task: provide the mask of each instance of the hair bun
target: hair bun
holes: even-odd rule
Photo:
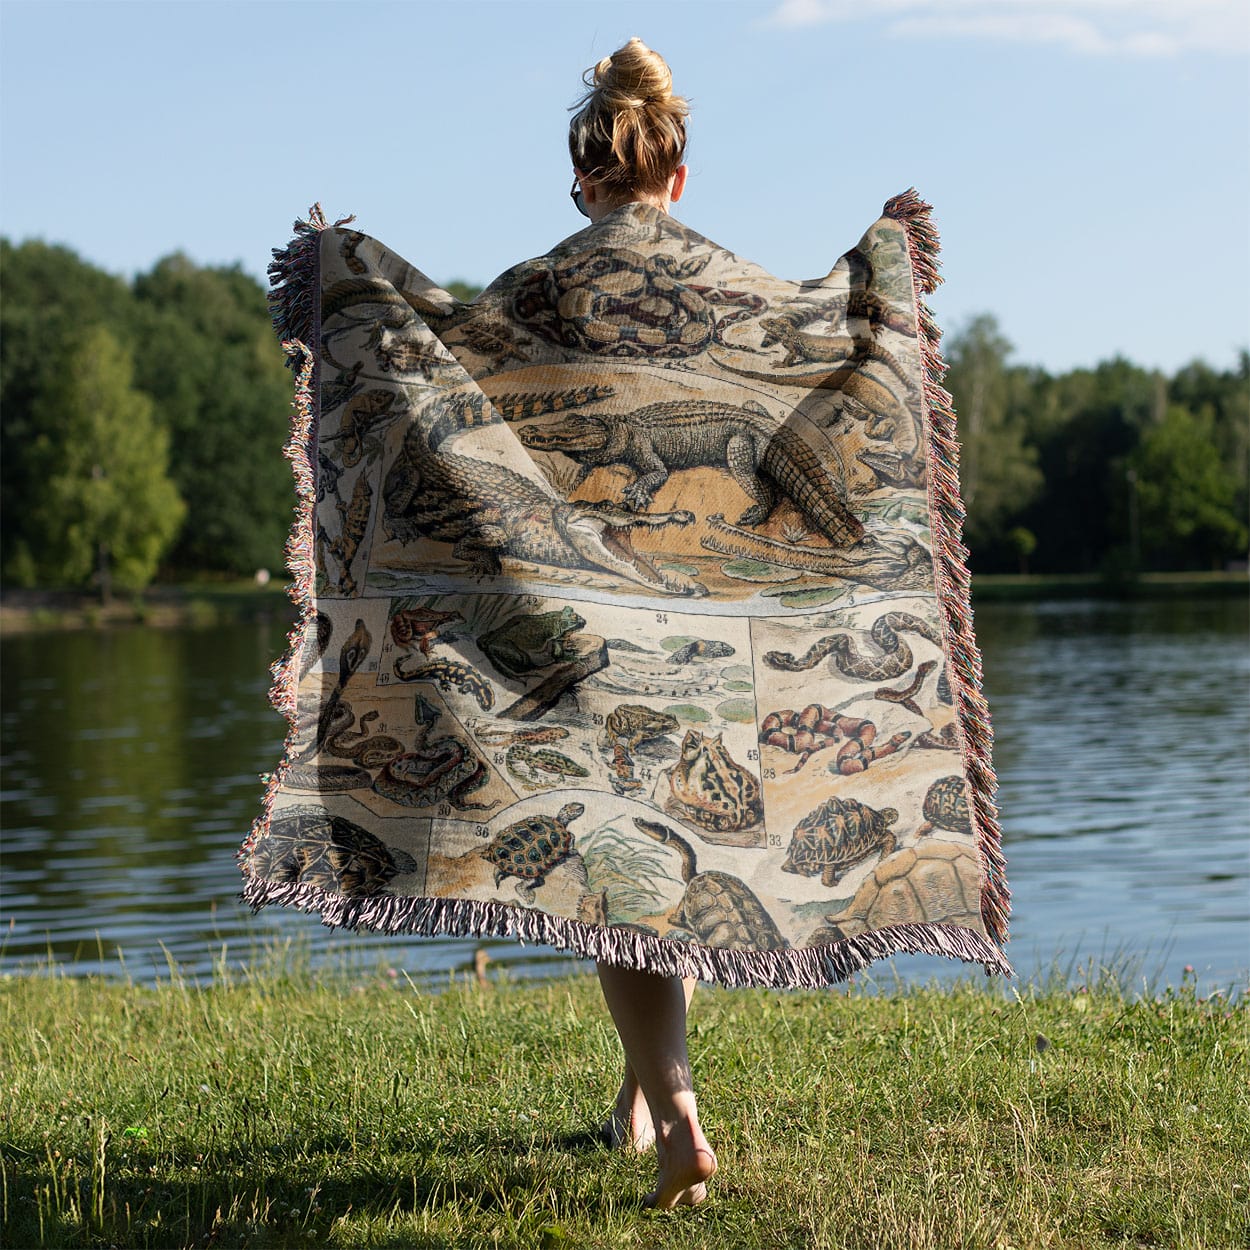
[[[671,72],[664,58],[636,37],[583,74],[586,93],[574,107],[576,113],[570,123],[569,150],[575,167],[589,173],[615,193],[652,192],[663,189],[683,159],[686,140],[685,120],[689,112],[686,100],[673,94]]]
[[[621,49],[597,63],[593,71],[593,79],[588,85],[611,96],[610,105],[615,108],[639,108],[649,104],[666,104],[672,99],[672,75],[664,59],[636,37],[632,37]]]

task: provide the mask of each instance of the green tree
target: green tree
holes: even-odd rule
[[[1213,440],[1211,417],[1199,417],[1178,405],[1170,405],[1161,422],[1149,429],[1128,461],[1138,496],[1135,523],[1140,526],[1140,544],[1148,562],[1166,569],[1217,567],[1232,556],[1244,556],[1248,530],[1235,510],[1238,481]]]
[[[1036,450],[1028,444],[1021,410],[1029,388],[1028,371],[1007,366],[1012,347],[990,314],[979,315],[951,339],[947,352],[950,367],[944,384],[953,394],[961,443],[960,466],[961,492],[968,512],[964,532],[971,549],[992,559],[994,550],[1015,553],[1004,537],[1006,522],[1018,515],[1040,491],[1043,479],[1036,465]]]
[[[1039,544],[1031,566],[1037,571],[1060,572],[1123,568],[1130,561],[1130,484],[1126,477],[1127,459],[1150,424],[1161,418],[1165,403],[1165,382],[1162,376],[1117,357],[1090,370],[1081,368],[1055,378],[1031,403],[1030,438],[1036,443],[1045,486],[1019,521],[1036,535]]]
[[[0,268],[3,274],[3,299],[0,303],[0,454],[0,570],[5,580],[28,584],[35,576],[31,549],[43,540],[31,521],[41,488],[38,476],[32,469],[31,455],[40,429],[34,417],[34,403],[62,366],[60,347],[93,326],[108,325],[120,339],[129,342],[133,317],[133,299],[126,282],[87,263],[67,248],[30,240],[16,247],[0,238]]]
[[[479,285],[472,284],[460,279],[454,279],[444,284],[444,289],[457,299],[463,302],[470,302],[484,289]]]
[[[1243,519],[1250,515],[1250,352],[1241,350],[1236,368],[1220,372],[1198,360],[1179,370],[1168,386],[1169,401],[1183,405],[1202,420],[1210,422],[1210,436],[1219,451],[1221,459],[1236,482],[1235,514]]]
[[[106,328],[93,327],[67,346],[31,407],[37,432],[28,462],[36,477],[29,556],[43,582],[85,584],[96,575],[102,596],[108,598],[113,586],[139,590],[153,578],[159,561],[181,524],[185,508],[167,474],[168,436],[154,421],[152,400],[133,387],[133,364],[129,353]]]
[[[271,327],[265,296],[259,284],[237,267],[204,269],[179,254],[164,259],[135,281],[136,312],[142,331],[136,353],[137,384],[154,397],[171,437],[171,474],[188,506],[188,517],[170,559],[178,567],[249,573],[260,567],[280,567],[293,501],[290,467],[280,454],[289,432],[292,385]]]

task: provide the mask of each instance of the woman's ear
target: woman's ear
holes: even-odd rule
[[[687,164],[681,164],[674,172],[670,186],[669,197],[670,201],[675,202],[679,201],[684,190],[688,173],[688,168]]]

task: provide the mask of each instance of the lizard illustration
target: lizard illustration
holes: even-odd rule
[[[867,336],[819,335],[802,330],[791,318],[781,316],[761,319],[760,324],[765,333],[762,345],[766,347],[777,344],[785,346],[786,354],[779,367],[787,368],[800,362],[823,363],[846,363],[873,360],[884,364],[909,390],[913,385],[907,371],[894,355]]]

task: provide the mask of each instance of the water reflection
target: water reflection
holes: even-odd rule
[[[0,966],[11,970],[47,954],[82,971],[117,971],[119,951],[137,980],[167,974],[167,958],[194,976],[210,976],[215,959],[250,959],[265,940],[306,933],[318,959],[354,957],[438,975],[470,964],[475,942],[325,935],[313,918],[273,908],[253,919],[237,902],[235,851],[260,802],[260,773],[276,764],[283,724],[267,706],[268,664],[284,644],[284,626],[279,622],[168,631],[140,629],[15,637],[2,643],[0,743],[4,853],[0,913],[9,928]],[[1250,967],[1250,848],[1246,816],[1250,803],[1247,605],[1243,600],[985,605],[976,616],[997,739],[996,761],[1014,901],[1012,959],[1026,976],[1059,956],[1131,951],[1172,981],[1186,962],[1206,971],[1207,980],[1229,985]],[[565,957],[504,941],[487,943],[494,958],[522,975],[573,966]],[[959,970],[938,960],[895,960],[901,976],[926,978]]]

